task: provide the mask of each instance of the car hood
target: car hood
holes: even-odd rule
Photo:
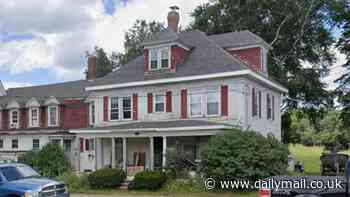
[[[24,179],[13,181],[7,183],[6,186],[8,188],[25,191],[39,191],[43,188],[53,185],[62,184],[62,183],[52,180],[45,178],[27,178],[29,179]]]

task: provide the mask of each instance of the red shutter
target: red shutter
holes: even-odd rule
[[[184,89],[182,90],[181,91],[181,118],[186,119],[187,117],[187,91],[188,90]]]
[[[167,91],[166,94],[166,112],[172,112],[172,93],[171,91]]]
[[[222,87],[221,85],[221,115],[224,116],[228,116],[228,87],[227,85],[223,85]]]
[[[104,105],[103,110],[103,119],[104,121],[108,121],[109,120],[108,115],[109,98],[106,96],[104,96],[103,99],[103,107]]]
[[[80,152],[84,152],[84,139],[82,138],[80,138]]]
[[[148,113],[152,113],[153,111],[153,97],[152,93],[148,93],[147,97],[148,101],[147,100],[148,106]]]
[[[147,72],[149,71],[149,50],[148,49],[144,49],[144,71]]]
[[[133,120],[138,120],[138,96],[137,94],[133,94]]]

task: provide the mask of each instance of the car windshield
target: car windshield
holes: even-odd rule
[[[13,181],[28,178],[36,177],[41,176],[31,168],[27,166],[22,165],[20,166],[12,166],[4,167],[0,168],[0,171],[3,176],[9,181]]]

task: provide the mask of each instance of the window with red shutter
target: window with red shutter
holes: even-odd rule
[[[166,94],[166,112],[172,112],[172,93],[171,91],[167,91]]]
[[[152,113],[153,111],[153,97],[152,93],[148,93],[147,98],[148,102],[147,100],[148,105],[147,109],[148,107],[148,113]]]

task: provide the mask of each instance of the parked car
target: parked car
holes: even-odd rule
[[[61,182],[56,181],[42,177],[34,170],[30,167],[24,164],[12,163],[8,164],[0,164],[0,197],[69,197],[69,194],[65,184]]]

